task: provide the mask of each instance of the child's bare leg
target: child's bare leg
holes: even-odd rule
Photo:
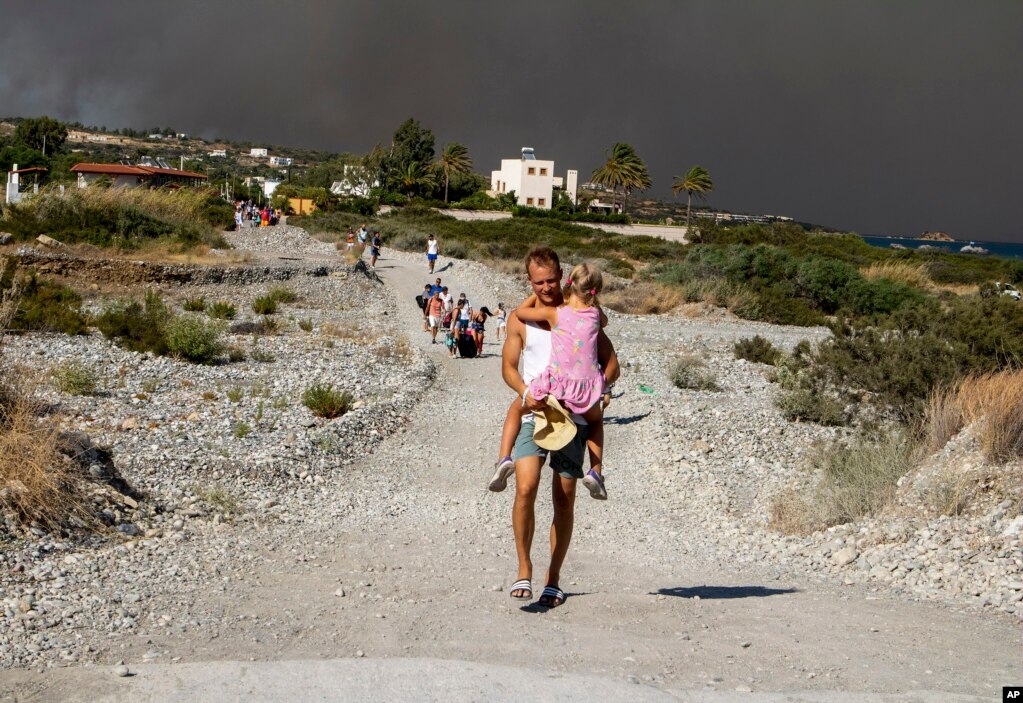
[[[601,403],[597,402],[583,416],[590,428],[587,444],[590,457],[590,466],[593,471],[602,475],[602,457],[604,440],[602,410]]]
[[[525,413],[530,412],[522,404],[521,399],[517,397],[509,405],[502,431],[499,455],[499,460],[512,454],[515,440],[521,428],[521,419]]]

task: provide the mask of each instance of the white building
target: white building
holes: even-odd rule
[[[277,187],[280,185],[281,181],[275,180],[270,180],[268,179],[263,181],[262,186],[263,192],[266,198],[271,199]]]
[[[250,152],[250,156],[259,158],[268,156],[268,148],[251,148]]]
[[[291,166],[294,160],[290,157],[270,156],[269,159],[269,164],[275,166]]]
[[[490,194],[494,196],[515,191],[517,205],[549,209],[553,204],[553,189],[565,187],[572,202],[576,202],[577,171],[571,170],[566,173],[567,179],[554,176],[554,160],[537,160],[532,147],[522,147],[520,159],[505,159],[501,161],[501,170],[492,172]]]
[[[226,157],[226,149],[215,149],[207,153],[211,157]]]

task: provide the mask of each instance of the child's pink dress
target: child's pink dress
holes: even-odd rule
[[[548,365],[541,374],[530,383],[530,394],[539,401],[550,394],[559,400],[563,406],[575,413],[585,413],[599,400],[603,391],[604,378],[598,364],[597,353],[597,341],[600,330],[600,310],[594,306],[576,310],[566,305],[558,308],[558,319],[552,330],[551,341],[551,355]]]

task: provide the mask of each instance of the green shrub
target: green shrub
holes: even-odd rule
[[[276,303],[283,304],[295,303],[300,297],[291,289],[284,287],[277,287],[270,290],[267,296]]]
[[[63,393],[81,396],[89,396],[94,394],[98,385],[95,370],[79,362],[72,361],[57,365],[51,371],[51,375],[57,388]]]
[[[229,345],[226,350],[227,352],[229,363],[238,363],[246,360],[246,354],[243,348],[236,345]]]
[[[277,302],[272,296],[267,295],[265,296],[257,297],[252,304],[253,311],[261,315],[271,315],[277,312]]]
[[[671,381],[677,388],[708,391],[720,391],[721,389],[713,375],[705,369],[705,363],[697,357],[692,355],[687,355],[678,358],[671,366],[669,370],[669,377]]]
[[[228,302],[224,301],[218,301],[209,306],[207,313],[212,318],[216,319],[231,320],[235,318],[237,313],[235,306]]]
[[[252,428],[248,423],[241,421],[234,426],[233,431],[233,435],[237,438],[243,438],[252,433]]]
[[[335,391],[332,385],[319,383],[311,386],[304,391],[302,398],[303,404],[317,416],[330,419],[339,417],[348,411],[353,397],[348,391]]]
[[[205,299],[201,297],[197,297],[195,298],[190,298],[185,300],[183,304],[183,310],[190,312],[204,312],[207,307],[207,303]]]
[[[308,318],[303,318],[298,321],[298,325],[300,329],[306,332],[311,332],[314,327],[313,321]]]
[[[244,396],[244,389],[240,387],[234,387],[228,390],[226,394],[230,402],[236,404],[240,402]]]
[[[791,421],[805,421],[827,426],[839,426],[847,424],[848,420],[843,403],[819,387],[799,386],[780,392],[776,400],[776,404],[785,418]]]
[[[20,276],[18,306],[12,319],[9,324],[10,329],[16,331],[33,331],[56,332],[72,335],[85,335],[88,331],[87,319],[81,311],[82,300],[80,295],[72,289],[53,283],[38,279],[34,271],[29,271],[28,275]],[[16,283],[18,260],[13,256],[5,261],[3,271],[0,275],[0,293],[10,290]]]
[[[253,361],[264,363],[273,363],[276,359],[275,355],[269,351],[255,346],[252,350],[250,355]]]
[[[34,197],[6,207],[4,227],[19,239],[26,240],[45,233],[65,243],[84,242],[100,246],[116,245],[133,248],[145,240],[168,238],[180,244],[190,245],[202,242],[213,244],[223,241],[218,231],[233,221],[233,208],[214,192],[184,188],[176,190],[157,189],[107,188],[97,186],[83,189],[71,188],[62,193],[56,188],[47,188]]]
[[[160,355],[168,353],[166,329],[170,314],[158,293],[147,290],[143,304],[136,301],[120,301],[111,303],[95,319],[95,325],[103,334],[129,350],[140,352],[149,351]]]
[[[744,359],[753,362],[774,365],[778,362],[781,352],[766,338],[757,335],[752,338],[747,338],[737,341],[734,346],[734,354],[736,359]]]
[[[211,364],[224,354],[225,349],[221,339],[223,328],[222,323],[214,322],[195,315],[183,315],[173,319],[168,323],[166,332],[168,351],[173,354],[195,363]]]

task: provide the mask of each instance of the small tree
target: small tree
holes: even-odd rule
[[[438,170],[442,173],[444,180],[444,202],[448,204],[449,186],[452,175],[460,175],[470,173],[472,168],[472,160],[468,153],[468,149],[462,144],[455,142],[445,146],[437,163]]]
[[[693,193],[700,199],[705,199],[707,193],[713,190],[714,184],[708,172],[701,165],[695,165],[683,176],[674,176],[672,191],[675,196],[682,191],[687,192],[687,215],[686,219],[687,235],[691,217],[691,204]]]

